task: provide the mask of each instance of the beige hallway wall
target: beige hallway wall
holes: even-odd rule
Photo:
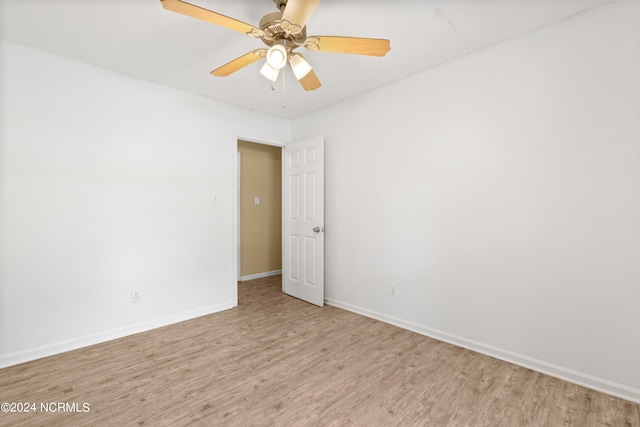
[[[272,146],[244,141],[238,141],[238,150],[241,154],[240,175],[240,242],[241,246],[240,261],[241,276],[245,276],[281,270],[281,148]],[[255,197],[260,197],[260,205],[255,204]]]

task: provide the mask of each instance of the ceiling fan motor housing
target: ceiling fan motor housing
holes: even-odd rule
[[[265,44],[272,47],[275,44],[279,44],[284,40],[288,41],[287,46],[288,50],[290,51],[303,45],[307,37],[306,34],[306,25],[301,32],[294,34],[287,33],[281,26],[283,12],[274,12],[266,15],[261,19],[259,26],[265,35],[262,39]]]

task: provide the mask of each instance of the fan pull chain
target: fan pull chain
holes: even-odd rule
[[[283,88],[282,95],[283,93],[282,104],[282,108],[286,108],[285,91],[285,77],[286,73],[284,67],[282,70],[282,78]]]

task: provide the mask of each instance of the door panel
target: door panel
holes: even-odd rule
[[[316,137],[311,139],[286,145],[283,152],[284,159],[283,164],[284,174],[283,203],[286,214],[283,221],[283,292],[319,306],[324,305],[324,137]]]

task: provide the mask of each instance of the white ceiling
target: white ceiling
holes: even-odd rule
[[[163,9],[160,0],[0,0],[0,38],[143,79],[163,84],[276,116],[293,118],[365,92],[462,56],[548,25],[602,4],[607,1],[468,0],[322,0],[308,24],[308,35],[334,35],[391,39],[391,51],[383,58],[303,51],[323,85],[317,91],[305,92],[288,69],[285,79],[286,108],[282,108],[283,89],[281,78],[272,92],[270,82],[259,74],[261,60],[225,78],[210,76],[210,71],[239,56],[264,45],[261,41],[221,27]],[[277,10],[272,0],[188,0],[194,4],[257,26],[263,15]]]

